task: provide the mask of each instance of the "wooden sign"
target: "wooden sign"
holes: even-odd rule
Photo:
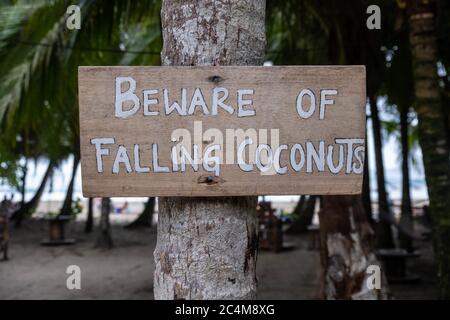
[[[361,66],[290,66],[286,67],[79,67],[80,128],[83,193],[85,197],[104,196],[219,196],[308,194],[313,195],[361,194],[365,145],[365,68]]]

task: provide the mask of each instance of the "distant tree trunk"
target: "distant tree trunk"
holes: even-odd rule
[[[409,160],[409,145],[408,122],[408,107],[400,107],[400,128],[402,152],[402,196],[401,219],[400,223],[402,227],[408,230],[412,231],[413,227],[412,220],[412,210],[410,192]],[[400,247],[408,251],[413,251],[412,241],[411,237],[404,233],[400,231]]]
[[[299,201],[298,201],[296,206],[293,211],[293,215],[299,217],[305,208],[305,204],[308,197],[306,195],[302,195],[299,197]]]
[[[46,171],[37,190],[32,199],[17,209],[12,215],[12,219],[15,220],[15,227],[20,227],[22,221],[24,217],[37,208],[41,197],[45,189],[48,179],[52,173],[55,165],[54,162],[50,161]]]
[[[311,224],[314,216],[316,205],[317,201],[319,197],[317,196],[310,196],[307,201],[302,221],[303,226],[306,228]]]
[[[155,201],[157,199],[154,197],[149,197],[144,207],[144,209],[138,217],[132,222],[125,227],[125,228],[129,228],[148,227],[146,228],[152,227],[152,222],[155,205]]]
[[[21,168],[22,170],[22,176],[20,189],[21,197],[20,208],[25,207],[26,203],[25,201],[26,191],[26,179],[27,173],[28,167],[27,169],[28,163],[28,159],[25,160],[25,165]],[[14,217],[15,221],[14,226],[15,228],[19,228],[21,226],[24,216],[24,212],[20,212]]]
[[[383,273],[381,290],[368,289],[367,282],[369,276],[366,272],[368,265],[379,265],[371,244],[374,233],[368,221],[364,211],[360,196],[327,196],[323,198],[323,209],[319,212],[320,224],[321,248],[321,259],[323,270],[323,295],[325,299],[350,299],[354,300],[371,299],[385,299],[389,298],[387,281]]]
[[[378,196],[379,216],[379,221],[377,227],[376,240],[378,248],[390,248],[394,247],[394,243],[392,235],[391,226],[392,221],[385,184],[384,167],[382,153],[382,146],[381,127],[378,114],[377,101],[377,97],[373,96],[369,98],[374,142],[375,150],[376,169],[377,177]]]
[[[27,213],[37,208],[38,205],[43,194],[49,178],[53,172],[55,166],[54,162],[50,161],[46,170],[39,186],[34,196],[30,199],[25,206],[27,207]]]
[[[101,209],[101,213],[99,229],[99,233],[97,238],[96,247],[104,248],[109,249],[113,247],[113,243],[111,235],[110,220],[109,220],[111,209],[111,202],[110,198],[102,198]]]
[[[297,230],[296,226],[301,218],[300,218],[303,214],[305,209],[306,201],[308,198],[309,197],[305,195],[301,195],[295,207],[292,212],[292,217],[294,220],[294,221],[289,230],[292,231],[295,229],[296,231],[294,232],[297,232]]]
[[[311,224],[314,214],[314,210],[317,199],[317,196],[302,196],[299,201],[293,212],[294,219],[293,223],[289,229],[289,233],[296,233],[303,232],[307,231],[307,227]]]
[[[417,113],[419,122],[419,140],[423,154],[423,159],[430,204],[430,210],[433,222],[436,263],[437,265],[441,298],[450,300],[450,240],[450,202],[449,181],[450,177],[449,150],[447,138],[447,124],[443,109],[437,71],[437,52],[434,1],[407,0],[407,9],[409,20],[410,43],[412,52],[415,92],[415,109]]]
[[[229,198],[159,198],[158,236],[157,245],[154,255],[156,266],[154,285],[155,299],[252,299],[256,297],[256,261],[258,241],[258,224],[256,214],[257,197],[233,197]],[[264,60],[265,46],[265,0],[243,1],[234,0],[222,1],[190,0],[183,1],[165,0],[162,5],[163,50],[161,56],[163,65],[262,65]]]
[[[20,189],[21,197],[21,201],[20,205],[21,207],[25,205],[26,201],[25,202],[26,192],[26,180],[28,168],[28,159],[25,159],[25,163],[23,167],[21,168],[22,170],[22,176]]]
[[[374,225],[371,196],[370,178],[369,161],[368,147],[366,147],[365,152],[364,170],[363,181],[362,199],[365,213],[366,213],[368,222],[372,225]],[[368,146],[367,139],[367,128],[366,131],[366,146]]]
[[[76,177],[76,174],[78,167],[80,159],[78,156],[74,155],[73,162],[72,172],[71,177],[63,204],[62,208],[60,210],[60,215],[62,216],[66,216],[71,214],[72,212],[72,201],[74,185]]]
[[[91,233],[93,228],[93,219],[94,221],[93,214],[93,198],[88,198],[88,205],[87,218],[84,232],[87,233]]]

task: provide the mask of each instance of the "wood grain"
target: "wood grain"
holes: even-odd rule
[[[326,146],[335,144],[337,138],[365,138],[365,68],[361,66],[288,66],[284,67],[79,67],[80,137],[83,195],[87,197],[126,196],[230,196],[253,195],[297,195],[360,194],[362,185],[362,174],[343,170],[334,175],[329,170],[320,173],[315,165],[312,173],[306,172],[305,168],[296,173],[289,164],[289,151],[281,153],[280,163],[288,167],[287,174],[263,175],[260,171],[243,172],[237,164],[221,164],[220,175],[217,177],[201,168],[195,173],[188,164],[186,172],[154,173],[152,166],[152,143],[158,143],[160,165],[171,167],[171,134],[175,129],[184,128],[193,133],[194,121],[202,121],[203,132],[212,128],[220,129],[225,136],[225,129],[268,129],[270,142],[270,129],[279,129],[279,143],[290,146],[311,142],[317,146],[322,139]],[[181,88],[187,88],[188,106],[195,88],[200,88],[211,112],[211,93],[214,87],[225,87],[230,93],[226,103],[234,107],[234,114],[229,114],[220,108],[217,115],[203,114],[198,106],[193,115],[182,116],[173,113],[165,116],[162,89],[167,89],[171,100],[179,100]],[[132,77],[137,83],[135,93],[140,98],[141,107],[137,113],[127,118],[119,118],[115,116],[116,77]],[[302,119],[297,112],[296,103],[297,97],[302,89],[309,89],[314,92],[318,103],[322,89],[336,89],[338,93],[335,97],[334,105],[326,106],[325,118],[319,120],[319,104],[310,119]],[[118,146],[125,145],[134,170],[133,144],[140,144],[141,165],[149,165],[151,172],[139,173],[135,172],[127,173],[122,164],[118,174],[111,172]],[[257,113],[251,117],[237,117],[236,94],[238,89],[254,89],[251,108]],[[115,144],[106,146],[110,154],[102,157],[104,169],[102,173],[97,172],[96,149],[90,139],[111,137],[115,138]],[[150,108],[161,113],[157,116],[144,116],[142,91],[157,88],[159,93],[152,96],[159,99],[159,104]],[[339,159],[335,153],[333,158],[336,164]],[[209,144],[204,142],[204,149]]]

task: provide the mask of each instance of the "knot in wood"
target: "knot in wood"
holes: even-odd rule
[[[223,81],[223,78],[217,75],[215,75],[208,78],[209,81],[214,83],[217,84],[222,81]]]

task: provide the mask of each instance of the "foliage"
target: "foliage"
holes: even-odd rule
[[[81,30],[69,30],[66,25],[68,1],[57,0],[53,1],[0,1],[0,104],[0,165],[1,175],[11,184],[16,184],[17,163],[24,158],[46,158],[60,163],[71,154],[79,154],[78,127],[77,70],[80,65],[108,65],[159,64],[159,56],[152,53],[160,50],[161,42],[159,15],[160,5],[158,1],[105,1],[86,0],[78,2],[81,9]],[[143,51],[149,52],[142,54],[135,53]]]

